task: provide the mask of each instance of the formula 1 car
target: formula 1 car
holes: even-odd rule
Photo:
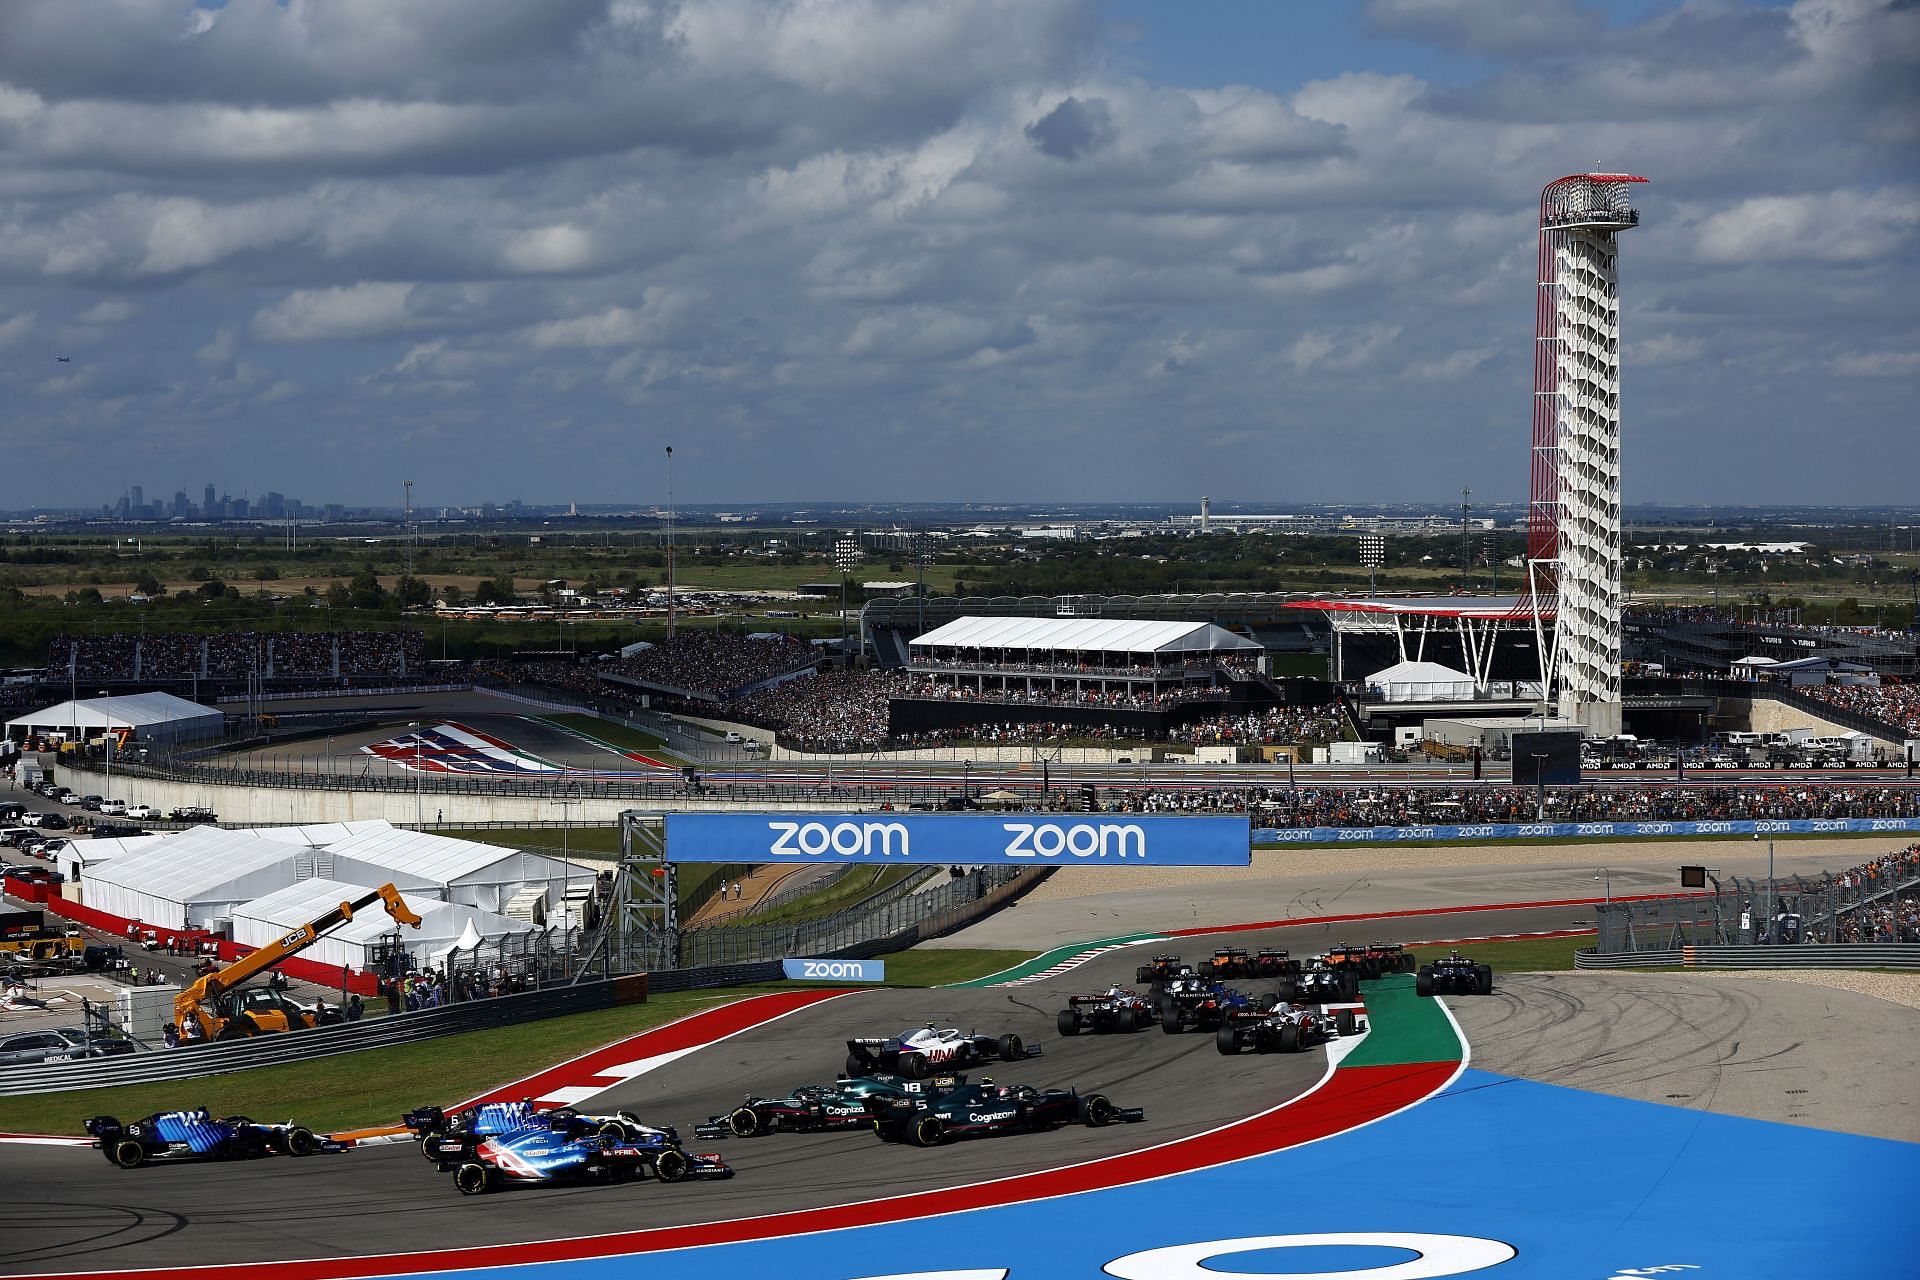
[[[1402,944],[1392,943],[1371,943],[1363,948],[1344,945],[1330,950],[1326,957],[1330,965],[1336,968],[1354,968],[1362,980],[1373,980],[1389,973],[1413,971],[1415,958],[1406,953]]]
[[[1274,977],[1299,972],[1301,966],[1300,962],[1293,960],[1287,950],[1264,948],[1257,952],[1252,961],[1252,976],[1261,977]]]
[[[1491,994],[1493,990],[1493,972],[1490,966],[1476,963],[1452,951],[1448,956],[1427,965],[1420,966],[1416,975],[1416,994],[1424,998],[1439,994]]]
[[[990,1080],[950,1090],[926,1105],[905,1099],[873,1104],[875,1131],[882,1140],[931,1147],[957,1138],[1052,1130],[1073,1121],[1096,1127],[1116,1122],[1136,1122],[1144,1119],[1144,1108],[1118,1108],[1102,1094],[1079,1095],[1074,1091],[1015,1086],[996,1086]]]
[[[1064,1036],[1077,1036],[1083,1029],[1095,1032],[1132,1032],[1153,1025],[1158,1019],[1153,1003],[1137,992],[1115,986],[1100,994],[1069,996],[1068,1006],[1057,1014],[1058,1031]]]
[[[1165,1034],[1177,1034],[1190,1028],[1209,1029],[1217,1027],[1231,1010],[1254,1009],[1254,1000],[1245,994],[1204,978],[1195,976],[1176,980],[1160,995],[1158,1009],[1161,1028]]]
[[[1330,1014],[1303,1004],[1281,1004],[1265,1012],[1239,1011],[1230,1015],[1216,1030],[1216,1046],[1220,1054],[1232,1056],[1249,1047],[1258,1052],[1297,1052],[1340,1036],[1354,1034],[1360,1025],[1352,1009],[1338,1009]]]
[[[894,1038],[850,1038],[844,1072],[849,1077],[866,1076],[879,1071],[921,1080],[937,1072],[1000,1060],[1013,1061],[1042,1055],[1040,1046],[1026,1046],[1020,1036],[1011,1033],[996,1037],[931,1026],[906,1030]]]
[[[321,1151],[340,1152],[344,1146],[293,1123],[258,1124],[243,1116],[214,1119],[204,1108],[160,1113],[123,1125],[112,1116],[97,1116],[86,1121],[84,1127],[110,1162],[129,1170],[149,1162],[244,1159],[276,1154],[307,1156]]]
[[[584,1115],[566,1107],[539,1112],[530,1101],[484,1103],[449,1116],[439,1107],[425,1107],[405,1114],[402,1122],[419,1137],[422,1156],[444,1169],[469,1158],[482,1140],[540,1126],[591,1129],[620,1141],[645,1145],[664,1134],[676,1146],[679,1140],[676,1133],[646,1125],[629,1111],[606,1115]]]
[[[622,1182],[650,1175],[662,1182],[731,1178],[734,1172],[718,1154],[683,1152],[674,1129],[649,1129],[639,1138],[618,1137],[593,1118],[550,1112],[536,1117],[536,1122],[512,1132],[481,1138],[460,1161],[444,1161],[441,1167],[453,1169],[455,1188],[465,1195],[480,1195],[509,1182],[580,1181]]]
[[[1141,984],[1152,986],[1160,985],[1173,978],[1192,971],[1191,967],[1183,963],[1177,954],[1161,953],[1155,955],[1149,964],[1137,967],[1135,980]]]
[[[1309,960],[1299,973],[1283,977],[1278,981],[1277,998],[1283,1002],[1331,1003],[1350,1002],[1358,997],[1360,977],[1358,968],[1354,966],[1335,968],[1322,956]]]
[[[1217,980],[1241,977],[1253,976],[1253,961],[1246,950],[1235,948],[1220,948],[1205,963],[1203,971],[1206,976]]]
[[[871,1118],[867,1099],[929,1098],[966,1082],[964,1075],[947,1075],[912,1081],[899,1075],[883,1075],[839,1079],[829,1085],[803,1086],[784,1097],[749,1096],[742,1105],[723,1115],[715,1115],[694,1129],[697,1138],[748,1137],[776,1132],[815,1132],[868,1126]]]

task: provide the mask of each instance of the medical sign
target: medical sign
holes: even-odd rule
[[[790,980],[870,982],[884,982],[884,961],[874,960],[822,959],[789,959],[783,961],[784,976]]]
[[[1250,821],[1244,816],[1063,815],[1035,813],[943,815],[726,813],[667,815],[667,861],[678,863],[870,863],[968,865],[1248,866],[1251,860]]]

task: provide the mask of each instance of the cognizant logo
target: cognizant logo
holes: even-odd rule
[[[908,857],[910,852],[909,834],[905,825],[897,822],[862,822],[846,821],[837,823],[770,821],[767,826],[777,835],[768,852],[775,856],[804,856],[817,857],[831,853],[849,857],[888,856]]]

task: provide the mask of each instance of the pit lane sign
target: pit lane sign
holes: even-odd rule
[[[960,815],[727,813],[667,815],[667,860],[676,863],[869,863],[967,865],[1247,866],[1251,863],[1250,822],[1246,816],[1177,817],[1138,815],[973,814]]]

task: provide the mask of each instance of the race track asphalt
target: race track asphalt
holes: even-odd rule
[[[482,1198],[463,1197],[409,1145],[366,1148],[335,1156],[115,1169],[91,1148],[5,1147],[11,1194],[0,1201],[1,1271],[15,1273],[167,1266],[419,1250],[444,1245],[535,1240],[729,1218],[878,1198],[1037,1170],[1181,1139],[1278,1104],[1310,1088],[1325,1070],[1325,1054],[1220,1056],[1207,1033],[1058,1036],[1054,1019],[1067,994],[1130,978],[1143,951],[1115,953],[1053,982],[977,990],[873,990],[826,1002],[678,1060],[580,1105],[584,1111],[631,1109],[649,1122],[676,1124],[692,1149],[722,1151],[739,1172],[730,1182],[671,1185],[513,1187]],[[734,1107],[743,1097],[831,1079],[842,1065],[850,1036],[886,1035],[929,1021],[997,1034],[1013,1031],[1046,1050],[1040,1059],[971,1070],[970,1077],[1105,1092],[1119,1105],[1145,1107],[1144,1123],[970,1140],[931,1150],[888,1144],[862,1131],[692,1142],[693,1124]]]

